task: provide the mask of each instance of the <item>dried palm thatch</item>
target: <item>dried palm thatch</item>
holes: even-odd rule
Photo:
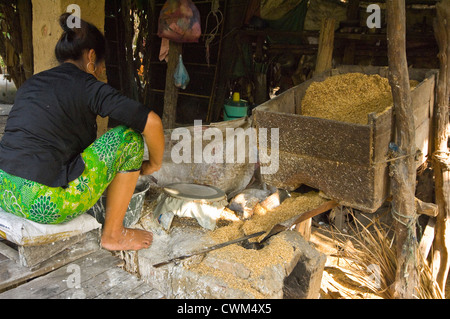
[[[367,226],[357,219],[353,217],[354,223],[349,234],[344,234],[336,229],[331,232],[334,240],[340,248],[339,252],[335,255],[346,262],[347,275],[355,282],[369,290],[375,295],[384,299],[393,299],[393,293],[392,289],[395,278],[397,266],[396,245],[394,245],[395,237],[394,231],[390,226],[383,224],[377,219],[371,220]],[[417,250],[416,257],[416,263],[420,277],[420,286],[416,288],[416,298],[421,299],[443,299],[444,295],[436,283],[433,279],[431,267]]]

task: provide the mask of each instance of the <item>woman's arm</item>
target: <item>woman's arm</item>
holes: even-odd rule
[[[157,171],[161,168],[162,164],[165,145],[164,132],[162,122],[160,118],[157,114],[152,111],[149,114],[147,118],[147,122],[143,132],[144,139],[148,149],[149,157],[149,161],[144,162],[141,171],[141,175],[149,175]]]
[[[127,126],[135,129],[142,133],[149,152],[149,161],[145,161],[140,172],[144,175],[149,175],[159,170],[162,164],[165,144],[163,126],[160,117],[153,111],[149,112],[142,104],[123,95],[118,91],[107,84],[97,81],[94,77],[86,75],[85,90],[86,99],[85,103],[89,106],[92,112],[103,117],[109,116],[113,119],[117,120]]]

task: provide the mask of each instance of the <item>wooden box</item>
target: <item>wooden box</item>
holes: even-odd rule
[[[340,204],[366,212],[375,212],[390,194],[388,170],[388,161],[389,144],[393,138],[393,112],[392,107],[380,114],[369,114],[368,125],[353,124],[301,115],[301,102],[309,85],[315,81],[322,81],[334,75],[357,72],[368,74],[378,74],[384,77],[388,76],[388,68],[384,67],[343,66],[318,76],[299,85],[260,105],[253,110],[254,124],[257,129],[264,128],[279,128],[279,170],[273,174],[262,174],[263,181],[270,185],[289,190],[294,190],[303,184],[321,190],[327,197],[337,200]],[[435,96],[435,79],[437,70],[410,69],[410,79],[421,82],[412,92],[412,101],[416,130],[416,144],[421,153],[417,162],[417,167],[426,161],[430,148],[433,112]],[[265,152],[271,152],[270,134]]]

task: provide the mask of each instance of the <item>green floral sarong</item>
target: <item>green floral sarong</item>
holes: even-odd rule
[[[142,164],[144,149],[143,139],[141,135],[133,130],[124,126],[119,126],[106,133],[98,139],[81,154],[85,164],[85,169],[81,176],[69,183],[67,188],[54,188],[8,174],[0,169],[0,205],[5,211],[32,221],[44,224],[57,224],[69,221],[88,211],[99,199],[118,172],[127,172],[140,170]]]

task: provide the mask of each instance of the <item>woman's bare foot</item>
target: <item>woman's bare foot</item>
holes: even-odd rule
[[[144,230],[136,229],[122,228],[122,230],[113,233],[103,232],[101,240],[101,244],[103,248],[110,251],[129,250],[138,250],[148,248],[151,246],[153,239],[153,233]]]

